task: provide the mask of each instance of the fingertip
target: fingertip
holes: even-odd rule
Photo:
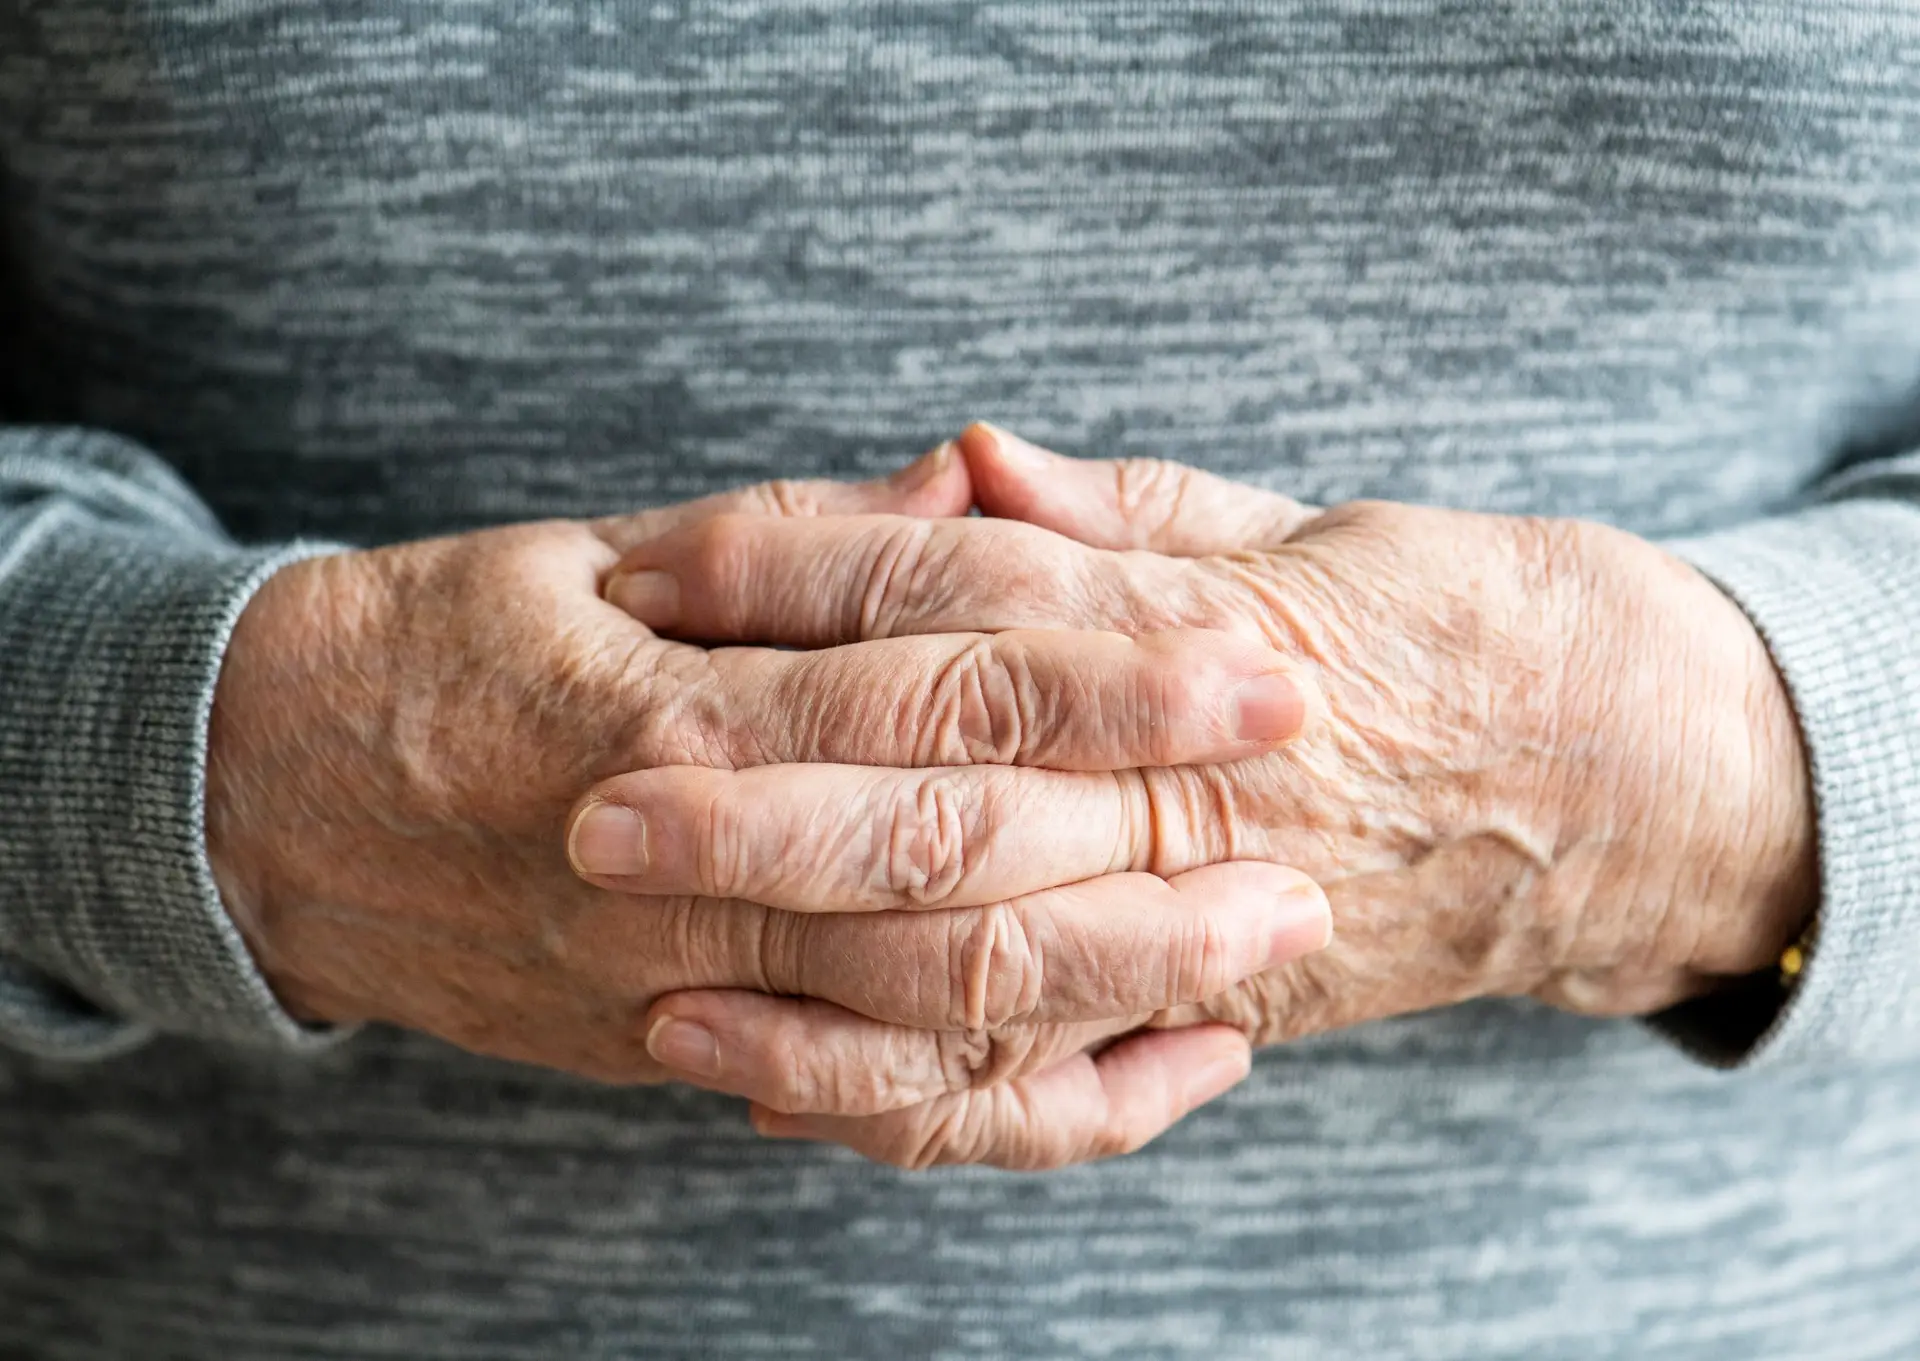
[[[1261,973],[1323,950],[1332,942],[1334,927],[1330,903],[1322,886],[1309,876],[1293,868],[1262,860],[1221,861],[1172,876],[1167,882],[1182,894],[1193,894],[1212,913],[1230,913],[1250,952],[1241,961],[1246,974]]]
[[[1024,522],[1046,528],[1096,550],[1126,550],[1150,546],[1117,495],[1115,462],[1077,458],[1050,451],[999,427],[980,421],[964,432],[960,441],[971,471],[975,501],[986,515]]]
[[[909,494],[940,479],[956,463],[956,441],[946,440],[915,460],[886,478],[882,485],[896,492]]]
[[[681,614],[681,594],[678,580],[669,572],[657,568],[615,572],[608,577],[603,592],[606,601],[654,631],[670,630],[679,623]]]
[[[1305,725],[1309,700],[1291,673],[1276,671],[1257,675],[1242,683],[1234,692],[1231,730],[1239,740],[1266,747],[1278,746],[1296,738]]]
[[[622,878],[643,875],[650,866],[648,824],[633,808],[607,799],[589,799],[577,807],[567,832],[567,855],[576,874],[583,878]]]
[[[877,492],[865,509],[882,513],[890,512],[928,518],[942,518],[963,515],[971,506],[973,497],[970,471],[956,440],[948,439],[894,474],[869,485]]]
[[[969,471],[973,498],[987,515],[1055,527],[1054,522],[1060,510],[1057,474],[1063,465],[1074,466],[1077,462],[1051,453],[999,427],[983,421],[970,424],[955,441]]]
[[[1281,664],[1247,679],[1234,693],[1230,713],[1231,725],[1240,740],[1272,752],[1299,740],[1323,720],[1326,699],[1314,677],[1288,662],[1263,644],[1270,665],[1279,660]]]
[[[1331,944],[1335,930],[1330,902],[1323,886],[1312,877],[1290,866],[1270,865],[1268,870],[1275,901],[1272,911],[1267,964],[1270,968],[1325,949]]]
[[[1163,688],[1171,722],[1193,726],[1194,750],[1180,750],[1178,765],[1242,759],[1278,749],[1298,739],[1317,716],[1321,701],[1315,680],[1263,638],[1229,627],[1220,619],[1208,627],[1169,629],[1136,636],[1135,645]]]
[[[1332,943],[1334,926],[1330,903],[1322,887],[1309,877],[1296,871],[1281,869],[1279,890],[1269,910],[1265,959],[1261,971],[1278,967],[1326,949]]]
[[[1004,433],[997,426],[985,421],[974,421],[967,426],[955,440],[956,447],[969,462],[991,463],[999,457],[1001,440]]]

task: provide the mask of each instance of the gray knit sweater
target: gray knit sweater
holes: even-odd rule
[[[0,1127],[0,1354],[55,1358],[1040,1357],[1911,1359],[1920,1351],[1920,396],[1920,9],[1898,0],[726,0],[0,0]],[[1825,938],[1803,992],[1755,1048],[1713,1011],[1694,1018],[1701,1063],[1647,1029],[1502,1002],[1401,1019],[1267,1053],[1246,1086],[1135,1158],[1042,1178],[889,1172],[832,1150],[756,1142],[732,1102],[681,1090],[607,1090],[380,1029],[317,1046],[275,1006],[212,892],[200,833],[204,728],[225,637],[254,587],[306,539],[368,543],[531,516],[607,512],[770,475],[856,475],[887,467],[979,415],[1074,451],[1166,454],[1323,503],[1364,495],[1600,518],[1677,544],[1750,611],[1791,685],[1818,779]]]

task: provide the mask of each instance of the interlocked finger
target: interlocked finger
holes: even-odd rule
[[[768,1137],[822,1140],[843,1144],[877,1161],[915,1169],[944,1164],[983,1164],[1014,1170],[1046,1170],[1135,1152],[1198,1107],[1238,1084],[1250,1070],[1251,1054],[1245,1038],[1228,1027],[1209,1026],[1128,1037],[1097,1055],[1079,1053],[1038,1074],[995,1086],[942,1097],[913,1107],[869,1117],[785,1115],[763,1106],[753,1110],[755,1128]]]

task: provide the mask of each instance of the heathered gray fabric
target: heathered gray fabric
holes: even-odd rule
[[[0,0],[0,211],[6,254],[0,449],[0,1035],[0,1354],[42,1357],[1127,1357],[1868,1359],[1920,1356],[1920,516],[1920,33],[1920,12],[1903,3],[1605,0],[985,4],[752,0],[700,5],[243,0]],[[536,515],[598,513],[770,475],[857,474],[893,464],[980,414],[1073,451],[1169,454],[1324,503],[1362,495],[1596,517],[1681,545],[1755,616],[1793,687],[1819,781],[1827,933],[1803,995],[1744,1067],[1718,1073],[1640,1028],[1493,1002],[1371,1026],[1267,1054],[1246,1086],[1136,1158],[1033,1180],[967,1170],[909,1177],[827,1150],[756,1142],[730,1102],[679,1090],[609,1091],[378,1029],[327,1047],[276,1011],[211,895],[198,835],[204,719],[226,632],[253,587],[307,538],[367,543]]]

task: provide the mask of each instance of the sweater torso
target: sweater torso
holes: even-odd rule
[[[297,3],[293,0],[0,0],[0,162],[10,337],[6,414],[119,430],[167,456],[240,536],[315,534],[368,543],[537,515],[606,513],[768,476],[853,475],[891,466],[979,416],[1074,452],[1173,456],[1324,504],[1363,495],[1600,519],[1661,536],[1776,510],[1824,474],[1910,435],[1920,360],[1920,16],[1902,3],[1144,3]],[[1247,1086],[1138,1157],[1036,1180],[965,1171],[906,1177],[830,1151],[757,1142],[731,1103],[688,1092],[605,1090],[377,1030],[315,1059],[268,1058],[175,1040],[85,1069],[0,1054],[0,1344],[35,1356],[1441,1358],[1816,1356],[1851,1361],[1918,1353],[1920,1069],[1895,1061],[1848,1071],[1713,1075],[1633,1026],[1490,1003],[1371,1026],[1265,1055]]]

